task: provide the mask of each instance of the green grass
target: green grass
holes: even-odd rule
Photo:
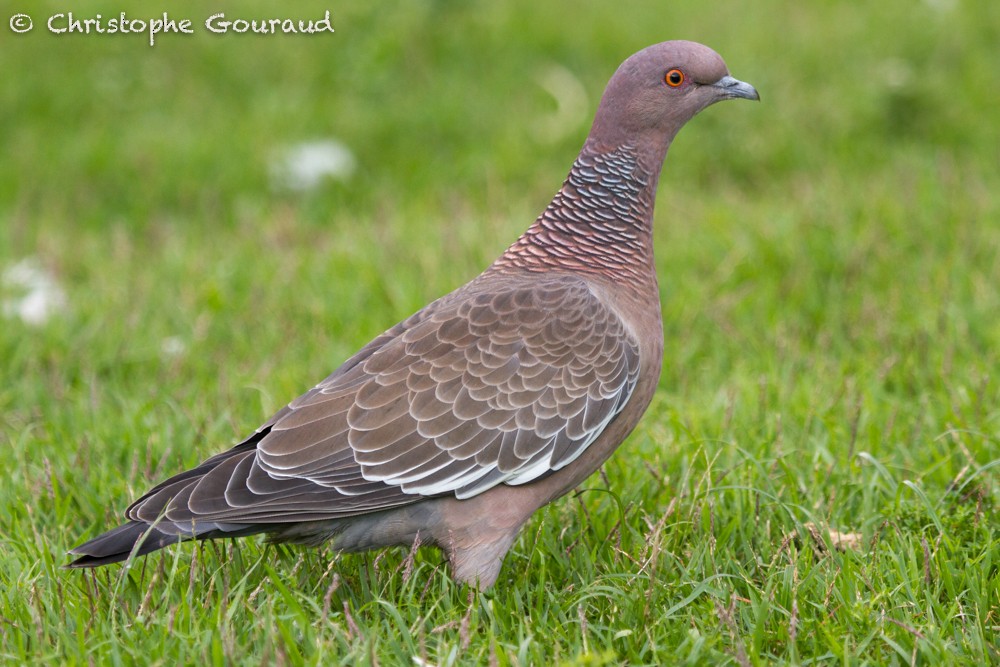
[[[0,663],[93,664],[414,664],[413,655],[433,664],[1000,664],[1000,217],[999,4],[994,2],[764,3],[534,3],[427,2],[304,4],[289,15],[309,18],[331,8],[337,33],[327,37],[165,36],[151,49],[141,37],[49,36],[43,18],[68,6],[31,2],[37,30],[19,37],[0,24],[0,270],[32,255],[52,272],[67,292],[68,309],[39,327],[0,319]],[[66,548],[113,525],[124,505],[157,480],[228,446],[382,330],[476,274],[528,224],[558,187],[586,132],[598,96],[617,63],[639,47],[668,38],[695,38],[721,51],[735,75],[758,86],[764,102],[719,104],[694,120],[675,142],[660,185],[656,237],[667,351],[660,389],[643,423],[602,470],[573,494],[539,512],[516,543],[493,590],[476,594],[451,582],[436,550],[347,555],[246,541],[177,546],[133,564],[90,573],[61,570]],[[353,179],[301,195],[269,186],[268,163],[282,146],[332,135],[349,145],[360,162]],[[587,107],[554,138],[536,130],[556,109],[538,78],[555,64],[573,73],[588,95]],[[169,13],[199,22],[212,13],[272,15],[264,2],[232,2],[211,11],[190,0],[161,6],[74,2],[78,16]],[[857,534],[854,547],[834,549],[832,532]]]

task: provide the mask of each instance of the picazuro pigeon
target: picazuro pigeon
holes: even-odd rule
[[[632,431],[651,401],[661,369],[663,336],[652,240],[653,207],[661,168],[672,139],[687,121],[714,102],[733,98],[760,99],[754,87],[730,76],[723,59],[708,47],[685,41],[670,41],[648,47],[627,59],[610,79],[589,134],[561,189],[528,230],[479,276],[379,335],[319,384],[283,408],[243,442],[157,485],[126,509],[126,523],[73,549],[72,567],[93,567],[152,552],[175,542],[266,533],[275,541],[318,544],[331,540],[337,550],[354,551],[396,545],[435,544],[446,553],[455,579],[489,588],[496,580],[504,557],[523,524],[537,509],[568,492],[594,472]]]

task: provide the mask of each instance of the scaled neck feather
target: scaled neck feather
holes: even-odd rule
[[[548,206],[525,233],[493,264],[495,269],[518,269],[534,271],[566,270],[591,274],[600,274],[616,280],[632,281],[645,279],[652,267],[652,222],[655,193],[664,156],[644,156],[635,146],[627,144],[608,149],[589,139],[571,169],[563,185]]]

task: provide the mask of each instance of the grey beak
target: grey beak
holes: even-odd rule
[[[757,101],[761,100],[759,94],[753,86],[728,75],[727,75],[711,85],[720,90],[723,99],[740,98]]]

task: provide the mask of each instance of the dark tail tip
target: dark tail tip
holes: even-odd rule
[[[135,556],[141,556],[160,549],[177,542],[181,539],[179,536],[166,534],[143,522],[130,522],[120,526],[74,548],[69,553],[80,557],[64,566],[68,568],[90,568],[123,561],[129,558],[134,552]]]

